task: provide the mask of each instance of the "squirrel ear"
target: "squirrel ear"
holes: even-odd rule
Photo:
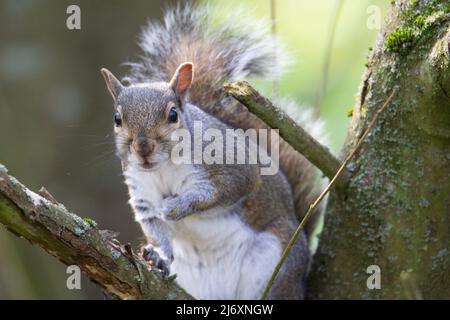
[[[183,98],[191,86],[193,79],[193,63],[189,62],[185,62],[178,67],[175,73],[170,82],[170,84],[173,89],[178,97]]]
[[[112,96],[115,102],[116,102],[119,95],[123,88],[123,86],[119,80],[107,69],[103,67],[100,71],[106,83],[108,90]]]

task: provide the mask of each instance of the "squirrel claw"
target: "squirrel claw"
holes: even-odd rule
[[[142,248],[142,256],[145,261],[147,261],[151,268],[156,268],[160,270],[166,278],[170,273],[170,269],[169,267],[170,263],[169,260],[162,257],[163,255],[159,253],[157,249],[150,245],[148,245]]]

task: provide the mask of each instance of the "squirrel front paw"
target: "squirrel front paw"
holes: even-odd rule
[[[158,213],[160,218],[161,219],[165,221],[175,221],[179,220],[184,217],[182,207],[182,203],[179,198],[180,197],[169,197],[164,199],[161,205],[157,210]]]
[[[170,268],[171,260],[173,260],[165,256],[165,255],[160,248],[156,247],[153,246],[149,244],[149,245],[143,247],[141,251],[143,259],[149,263],[151,267],[154,267],[160,270],[161,270],[164,275],[164,276],[168,276],[170,273]]]

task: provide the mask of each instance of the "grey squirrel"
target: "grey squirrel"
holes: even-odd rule
[[[188,4],[167,10],[163,24],[150,23],[143,31],[139,42],[144,54],[140,62],[133,63],[125,86],[108,69],[102,69],[102,74],[115,103],[114,126],[116,144],[136,221],[140,224],[148,242],[143,252],[144,258],[167,274],[176,274],[176,282],[197,299],[259,299],[286,245],[308,207],[320,189],[321,175],[304,157],[297,153],[284,141],[280,141],[280,171],[273,175],[260,175],[261,164],[219,164],[215,163],[175,164],[170,157],[175,143],[171,138],[174,132],[181,129],[193,133],[195,122],[200,122],[204,131],[214,129],[224,133],[231,128],[268,128],[263,122],[248,112],[244,106],[226,95],[222,87],[224,83],[251,77],[272,78],[279,71],[274,64],[280,48],[260,25],[232,16],[219,26],[211,22],[211,9]],[[305,292],[305,282],[311,258],[307,235],[303,233],[283,266],[269,295],[269,299],[303,299]],[[322,122],[312,116],[311,111],[303,110],[291,102],[283,102],[291,116],[293,109],[304,127],[317,137],[322,135]]]

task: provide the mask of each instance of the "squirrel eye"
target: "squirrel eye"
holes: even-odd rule
[[[119,112],[116,112],[114,115],[114,121],[117,126],[121,126],[122,122],[122,120]]]
[[[176,123],[178,120],[178,114],[175,108],[176,107],[172,107],[169,112],[168,119],[170,123]]]

